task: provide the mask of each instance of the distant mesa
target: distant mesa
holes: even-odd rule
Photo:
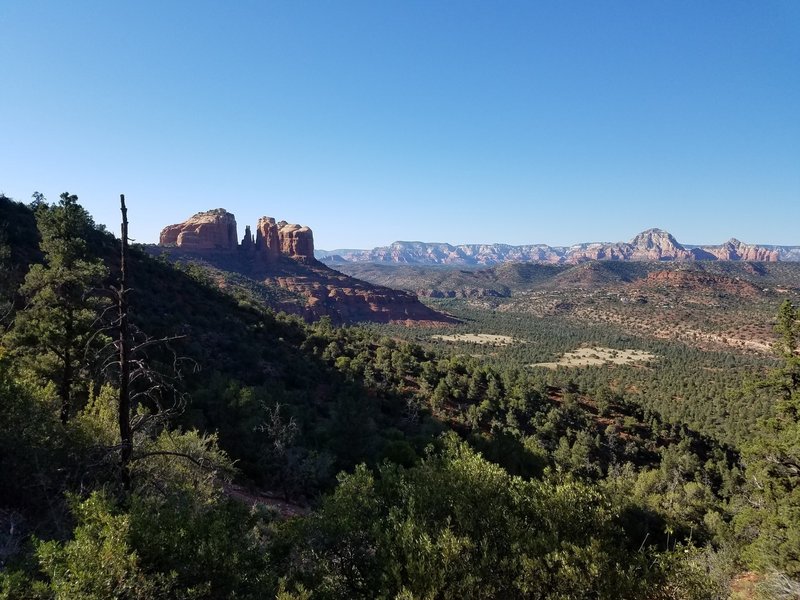
[[[539,244],[516,246],[504,244],[467,244],[454,246],[447,243],[395,242],[388,246],[375,248],[371,250],[337,250],[320,253],[320,258],[327,263],[347,262],[394,263],[428,265],[479,265],[488,266],[508,262],[531,262],[553,264],[575,264],[591,261],[695,261],[702,260],[775,262],[781,260],[797,260],[800,256],[792,247],[773,247],[749,245],[733,238],[724,244],[704,246],[683,246],[668,231],[652,228],[637,235],[629,242],[606,242],[582,243],[567,247]]]
[[[160,233],[159,246],[179,248],[183,251],[196,252],[230,252],[237,251],[249,253],[267,263],[274,262],[283,256],[304,262],[315,262],[314,254],[313,231],[308,227],[295,224],[290,224],[285,221],[276,222],[275,218],[263,216],[258,220],[255,236],[251,232],[250,225],[246,226],[244,236],[239,244],[235,216],[226,210],[220,208],[198,213],[181,223],[165,227]]]

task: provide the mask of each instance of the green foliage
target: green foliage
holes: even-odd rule
[[[33,211],[22,203],[15,202],[0,193],[0,246],[4,246],[2,253],[6,256],[1,264],[3,277],[0,277],[0,288],[5,296],[12,295],[24,276],[30,262],[40,258],[40,253],[37,247],[37,230],[35,217]]]
[[[782,362],[781,366],[772,372],[772,377],[768,380],[767,385],[779,400],[777,407],[779,419],[790,424],[800,419],[800,309],[797,308],[788,299],[782,303],[778,313],[775,331],[780,337],[775,349]]]
[[[509,336],[516,341],[506,346],[484,345],[436,340],[433,335],[454,333],[452,329],[418,329],[395,326],[368,326],[377,335],[390,335],[407,339],[441,355],[468,355],[498,370],[526,369],[540,384],[564,388],[571,380],[579,389],[594,397],[600,393],[600,403],[618,397],[658,415],[662,421],[672,424],[684,424],[699,432],[729,444],[738,444],[752,437],[757,419],[770,414],[772,407],[768,398],[743,392],[745,383],[777,362],[766,355],[732,350],[702,348],[680,341],[633,334],[629,327],[622,327],[612,322],[579,322],[571,312],[564,314],[546,307],[533,314],[525,312],[524,300],[555,303],[559,298],[568,301],[569,289],[520,296],[519,303],[502,299],[483,300],[438,300],[430,302],[434,307],[464,320],[457,333],[494,333]],[[536,363],[553,361],[565,353],[587,345],[642,350],[655,354],[656,358],[646,365],[611,365],[550,369],[529,366]],[[754,320],[767,322],[776,306],[775,301],[770,299],[757,306],[740,302],[732,307],[716,307],[716,313],[726,314],[734,307],[743,329]],[[607,311],[614,314],[625,309],[615,295],[604,300]],[[783,265],[794,268],[781,275],[780,281],[793,282],[797,277],[798,265]],[[647,309],[658,314],[657,307]]]
[[[78,523],[73,539],[63,544],[54,541],[38,543],[37,552],[43,574],[47,575],[49,586],[55,599],[105,600],[109,599],[132,600],[148,600],[172,595],[175,590],[173,576],[160,573],[146,573],[143,569],[139,555],[130,545],[131,518],[128,514],[117,512],[108,497],[96,491],[84,502],[74,501],[74,509]]]
[[[58,420],[58,398],[52,385],[41,387],[28,379],[14,378],[8,364],[10,358],[0,358],[0,458],[2,465],[0,472],[0,517],[4,509],[20,515],[22,527],[17,527],[16,533],[0,530],[0,536],[8,535],[8,543],[15,546],[16,535],[26,535],[25,523],[33,515],[42,529],[50,533],[62,531],[63,508],[62,503],[63,493],[84,476],[83,468],[88,457],[85,448],[75,443],[70,431],[63,428]],[[0,563],[5,562],[0,555]]]
[[[746,566],[795,573],[797,540],[797,310],[785,307],[778,322],[784,365],[758,395],[732,393],[741,380],[770,364],[767,359],[694,351],[681,344],[640,340],[607,326],[579,326],[502,311],[464,312],[477,320],[463,327],[492,327],[529,343],[481,348],[430,343],[430,332],[386,327],[333,327],[328,319],[312,325],[265,308],[260,301],[290,301],[254,284],[230,296],[216,287],[221,279],[237,287],[242,281],[193,263],[178,270],[137,250],[131,251],[131,317],[138,328],[156,336],[179,336],[168,347],[148,346],[147,366],[167,372],[177,355],[190,356],[199,368],[178,382],[176,393],[190,400],[175,422],[146,419],[148,407],[139,405],[130,491],[118,485],[116,389],[102,381],[75,352],[72,419],[63,427],[57,417],[62,380],[52,356],[33,364],[50,332],[23,334],[35,321],[56,331],[58,318],[43,295],[61,293],[86,313],[74,348],[87,347],[89,317],[102,307],[90,293],[116,259],[116,249],[68,194],[57,207],[36,207],[45,264],[33,266],[28,284],[18,287],[28,262],[38,261],[31,213],[0,199],[0,210],[19,216],[8,229],[6,267],[14,277],[5,298],[29,300],[0,353],[0,546],[0,598],[184,597],[189,598],[447,598],[451,597],[612,598],[723,598],[732,573]],[[604,345],[650,349],[661,358],[647,367],[591,368],[579,372],[532,369],[525,366],[588,339]],[[746,447],[741,464],[736,449],[695,433],[686,423],[734,442],[750,435],[755,414],[768,415],[762,439]],[[278,493],[299,514],[313,497],[318,510],[284,521],[270,507]],[[504,282],[554,274],[522,266],[503,273]],[[642,267],[611,267],[605,275],[623,277]],[[30,533],[44,540],[32,548]]]
[[[53,268],[65,267],[70,268],[85,260],[88,253],[87,240],[89,233],[94,227],[94,223],[89,213],[78,204],[78,197],[65,192],[61,194],[59,203],[50,207],[45,203],[38,204],[35,211],[39,232],[41,237],[40,248],[48,264]]]
[[[14,291],[12,278],[11,255],[11,251],[6,241],[4,232],[0,229],[0,326],[3,326],[11,310]]]
[[[113,486],[106,486],[83,500],[71,495],[72,511],[77,523],[70,540],[38,542],[35,549],[40,572],[16,570],[0,581],[10,590],[28,587],[48,591],[40,597],[67,598],[261,598],[265,586],[271,590],[276,584],[264,562],[264,532],[272,516],[262,511],[248,511],[246,507],[225,497],[221,485],[222,467],[231,470],[230,464],[212,440],[193,433],[164,432],[133,463],[133,478],[137,488],[117,502],[113,498]]]
[[[292,580],[301,582],[319,598],[402,597],[417,598],[496,597],[537,598],[641,597],[660,575],[649,568],[648,557],[626,546],[624,532],[610,505],[596,489],[574,480],[527,481],[507,474],[503,469],[487,462],[451,435],[444,439],[441,453],[430,453],[419,465],[407,470],[387,464],[374,475],[361,466],[351,475],[342,476],[335,492],[309,520],[289,524],[287,533],[294,548],[282,564]]]
[[[744,448],[743,461],[746,467],[745,474],[746,487],[738,505],[735,520],[736,529],[745,542],[744,554],[749,563],[760,570],[776,569],[796,578],[800,575],[800,411],[800,347],[798,335],[800,331],[800,311],[787,301],[782,304],[775,329],[781,336],[777,349],[784,362],[764,384],[772,391],[776,406],[776,416],[762,421],[760,435]]]
[[[266,539],[266,524],[271,517],[267,513],[252,512],[239,502],[219,498],[212,502],[198,500],[187,492],[167,498],[133,496],[130,512],[130,544],[136,548],[144,564],[163,573],[168,573],[180,589],[193,590],[193,598],[261,598],[265,589],[274,589],[275,581],[264,562]]]
[[[234,473],[234,465],[225,452],[218,447],[216,434],[203,434],[195,430],[185,432],[165,429],[156,437],[143,439],[136,444],[137,449],[132,458],[131,476],[140,493],[157,493],[162,496],[173,494],[189,494],[198,499],[211,502],[219,498],[222,483],[230,480]]]
[[[13,329],[7,339],[9,346],[23,359],[21,363],[44,379],[56,382],[61,400],[60,418],[65,424],[72,412],[76,394],[85,398],[88,391],[93,354],[105,341],[99,334],[98,318],[102,309],[108,302],[94,293],[108,273],[101,260],[89,256],[85,239],[94,224],[86,211],[77,204],[77,196],[63,193],[59,204],[51,207],[41,203],[36,210],[37,223],[41,237],[40,247],[46,263],[31,266],[19,291],[26,302],[25,308],[17,312]]]

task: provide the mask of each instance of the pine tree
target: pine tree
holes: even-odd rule
[[[781,305],[775,330],[781,336],[775,348],[784,362],[764,384],[775,399],[775,417],[763,421],[761,433],[756,440],[747,446],[743,455],[746,466],[747,493],[746,502],[735,519],[738,531],[745,539],[745,553],[754,567],[765,569],[778,569],[794,577],[800,576],[800,410],[800,311],[787,300]]]
[[[16,315],[14,326],[9,336],[9,344],[25,365],[38,375],[56,383],[60,400],[60,416],[62,423],[66,423],[72,411],[76,394],[85,382],[91,347],[102,343],[98,331],[98,318],[107,301],[96,292],[108,272],[101,260],[90,258],[85,241],[94,224],[90,216],[77,202],[77,196],[63,193],[58,204],[49,206],[36,194],[36,219],[41,238],[40,247],[44,257],[44,264],[33,265],[27,274],[19,292],[27,303]]]

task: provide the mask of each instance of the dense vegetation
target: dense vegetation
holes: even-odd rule
[[[740,395],[764,403],[761,425],[748,424],[748,444],[731,435],[722,445],[707,426],[699,434],[677,413],[668,418],[625,386],[578,378],[563,382],[551,372],[457,352],[444,353],[364,327],[334,327],[326,320],[310,325],[266,308],[255,286],[217,288],[208,272],[196,265],[173,266],[132,248],[128,260],[132,355],[130,410],[120,412],[119,310],[119,241],[96,227],[73,195],[50,205],[41,197],[28,207],[0,197],[0,316],[4,333],[0,353],[0,598],[621,598],[725,598],[732,578],[747,568],[762,574],[763,593],[796,593],[800,574],[800,424],[800,314],[787,302],[777,317],[782,349],[778,368]],[[748,373],[766,368],[766,362],[741,362],[731,366]],[[120,432],[123,421],[133,428],[128,454]],[[701,392],[714,399],[720,390],[712,387]],[[694,377],[689,356],[684,376]]]
[[[772,414],[771,397],[754,393],[750,384],[776,365],[775,357],[761,353],[732,351],[721,348],[706,350],[675,340],[663,340],[634,335],[611,325],[575,323],[558,315],[537,317],[514,311],[500,311],[477,307],[463,300],[436,301],[435,306],[461,319],[465,323],[459,331],[466,332],[502,334],[514,339],[510,344],[479,344],[437,340],[436,336],[453,332],[444,328],[417,330],[394,326],[371,326],[376,335],[386,335],[406,339],[442,354],[479,356],[481,361],[501,369],[510,366],[531,371],[533,376],[552,386],[574,386],[594,396],[601,392],[622,395],[629,401],[656,412],[668,422],[688,425],[698,431],[729,444],[739,444],[751,437],[758,419]],[[565,353],[582,346],[598,346],[622,349],[646,350],[654,355],[654,359],[644,364],[551,369],[529,368],[533,364],[555,360]]]

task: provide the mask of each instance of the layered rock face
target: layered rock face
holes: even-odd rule
[[[690,260],[693,258],[691,252],[678,243],[672,235],[665,231],[658,229],[649,229],[639,234],[632,239],[630,243],[632,251],[630,257],[631,260]]]
[[[429,324],[456,323],[455,319],[437,312],[421,303],[414,294],[367,283],[332,270],[317,262],[313,265],[296,265],[301,270],[291,274],[266,275],[264,280],[307,298],[305,306],[298,310],[290,305],[279,306],[283,310],[299,314],[310,321],[327,315],[337,323],[367,321],[384,323]]]
[[[159,245],[166,246],[174,246],[191,251],[228,250],[236,250],[238,243],[235,216],[224,209],[215,209],[209,211],[197,213],[185,222],[165,227],[160,234]]]
[[[159,243],[162,248],[153,251],[164,252],[163,246],[170,249],[165,253],[176,259],[185,258],[186,253],[196,253],[203,261],[220,269],[234,271],[260,282],[287,290],[297,298],[274,300],[271,304],[275,309],[298,314],[310,320],[329,315],[335,322],[369,321],[414,324],[452,323],[456,321],[427,307],[412,294],[366,283],[332,270],[318,262],[314,257],[313,231],[308,227],[280,221],[264,216],[259,219],[254,234],[247,225],[240,245],[237,241],[235,216],[221,208],[195,215],[183,223],[166,227],[162,230]]]
[[[371,250],[341,250],[321,254],[322,260],[329,263],[356,262],[414,264],[423,265],[493,265],[506,262],[531,262],[555,264],[576,264],[593,260],[625,261],[681,261],[714,260],[772,262],[782,260],[800,260],[800,251],[795,247],[770,247],[745,244],[735,239],[718,246],[683,246],[668,232],[653,228],[640,233],[629,242],[602,242],[577,244],[569,247],[559,246],[552,247],[542,244],[515,246],[504,244],[469,244],[454,246],[446,243],[396,242],[388,246],[375,248]]]
[[[280,253],[289,256],[309,260],[314,258],[313,232],[308,226],[302,226],[281,221],[277,224],[278,230],[278,237]]]
[[[259,219],[256,230],[255,248],[257,253],[266,258],[268,262],[275,260],[281,255],[278,228],[274,218],[264,216]]]
[[[695,260],[693,254],[676,241],[673,236],[665,231],[653,228],[636,235],[629,243],[596,243],[572,247],[565,257],[564,262],[569,263],[578,263],[590,260],[654,261],[674,261]]]
[[[229,251],[238,249],[247,253],[253,253],[261,260],[268,263],[275,262],[282,256],[306,262],[314,261],[313,231],[308,227],[282,221],[278,222],[272,217],[261,217],[258,222],[254,239],[249,226],[245,228],[245,233],[240,246],[237,239],[236,221],[234,215],[223,209],[217,209],[209,211],[197,213],[185,222],[165,227],[160,234],[159,246],[173,246],[185,251]]]
[[[731,238],[728,242],[719,246],[705,246],[701,249],[719,260],[732,260],[766,262],[777,262],[779,259],[779,251],[772,249],[743,243],[735,238]]]

